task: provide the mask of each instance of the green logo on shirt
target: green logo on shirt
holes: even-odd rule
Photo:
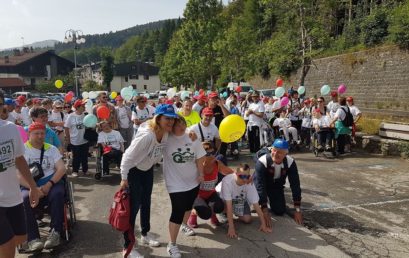
[[[173,161],[176,163],[185,163],[194,161],[195,157],[195,154],[191,152],[190,148],[185,148],[187,149],[183,152],[182,153],[182,148],[178,148],[176,152],[172,153]]]

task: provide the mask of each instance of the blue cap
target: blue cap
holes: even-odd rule
[[[163,115],[169,117],[177,118],[178,116],[175,112],[173,105],[167,104],[161,104],[157,106],[155,111],[155,115]]]
[[[276,139],[273,144],[272,147],[279,149],[283,149],[288,150],[289,146],[288,142],[285,140],[278,138],[280,139]]]

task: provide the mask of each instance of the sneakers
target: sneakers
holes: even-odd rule
[[[74,177],[78,177],[78,172],[72,172],[71,176]]]
[[[158,247],[160,246],[160,242],[155,239],[148,234],[145,236],[141,235],[141,243],[146,244],[144,245],[148,245],[152,247]]]
[[[53,229],[52,230],[45,243],[44,246],[45,249],[51,249],[59,245],[60,245],[60,234]]]
[[[132,249],[132,250],[127,257],[128,258],[144,258],[144,256],[139,253],[136,249]],[[126,251],[127,250],[123,250],[122,256],[125,257]]]
[[[219,223],[223,224],[227,222],[227,217],[225,213],[219,213],[221,214],[216,214],[217,220],[218,218]]]
[[[182,223],[181,227],[181,231],[187,236],[194,236],[195,234],[194,230],[187,225]]]
[[[331,150],[331,147],[328,143],[325,147],[326,152],[327,151]]]
[[[189,218],[187,222],[187,225],[192,228],[196,228],[198,227],[197,220],[197,215],[195,214],[190,214]]]
[[[322,145],[318,145],[317,148],[318,150],[322,150],[323,149]]]
[[[28,251],[30,252],[34,252],[41,251],[44,247],[44,245],[41,240],[37,238],[37,239],[32,240],[28,242]]]
[[[167,253],[168,253],[170,257],[175,258],[180,258],[182,257],[179,249],[177,245],[176,244],[168,243],[167,248]]]
[[[214,226],[219,226],[220,224],[220,223],[216,215],[216,214],[213,213],[210,219],[211,224]]]

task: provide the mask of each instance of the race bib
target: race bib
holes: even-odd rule
[[[209,181],[205,181],[201,183],[200,189],[206,191],[210,191],[214,190],[217,184],[217,177],[216,179]]]
[[[234,199],[232,200],[233,208],[233,213],[237,216],[243,216],[244,214],[245,199],[240,198],[238,199]]]
[[[11,140],[10,140],[0,143],[0,173],[6,171],[8,168],[16,166],[15,165],[14,148],[13,141]]]

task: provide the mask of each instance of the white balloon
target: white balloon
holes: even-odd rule
[[[82,97],[85,99],[89,98],[89,93],[87,92],[82,92]]]
[[[97,92],[92,91],[90,92],[89,93],[89,97],[90,99],[94,99],[97,98],[98,94]]]
[[[171,88],[167,90],[167,94],[168,98],[173,98],[176,94],[176,89],[175,88]]]
[[[90,114],[93,114],[93,103],[91,99],[89,99],[86,101],[85,108],[86,112]]]

